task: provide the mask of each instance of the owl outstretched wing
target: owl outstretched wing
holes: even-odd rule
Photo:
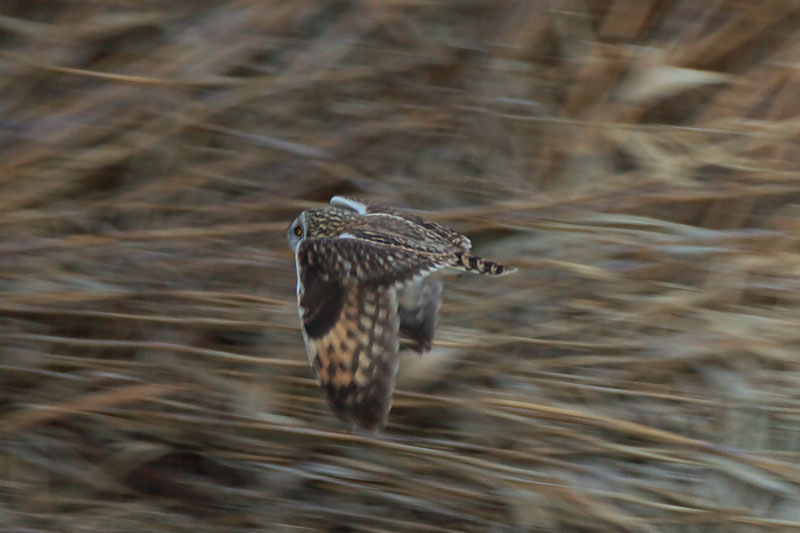
[[[468,252],[471,248],[471,241],[465,236],[452,230],[446,226],[431,221],[427,221],[418,215],[408,210],[398,208],[374,205],[358,199],[342,196],[334,196],[330,202],[333,206],[347,208],[365,216],[374,215],[391,215],[408,221],[454,246],[461,251]]]
[[[321,386],[326,392],[333,412],[340,418],[373,430],[383,425],[390,408],[398,362],[398,335],[401,319],[398,309],[398,293],[404,286],[419,283],[425,275],[449,264],[453,260],[449,254],[426,255],[351,238],[312,238],[301,242],[296,249],[299,312],[309,359],[319,378]]]

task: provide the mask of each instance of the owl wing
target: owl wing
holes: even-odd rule
[[[452,262],[452,257],[420,254],[412,251],[387,247],[353,238],[312,238],[301,242],[296,249],[299,312],[309,359],[319,378],[322,388],[326,391],[332,411],[341,419],[353,422],[372,430],[382,426],[391,407],[391,400],[398,364],[398,332],[400,325],[397,291],[406,285],[418,282],[427,274]]]
[[[398,311],[400,319],[400,330],[414,342],[412,348],[421,353],[430,349],[432,344],[441,304],[441,295],[443,287],[443,280],[426,277],[419,281],[407,284],[398,293]]]
[[[462,251],[469,251],[472,245],[470,239],[446,226],[439,224],[435,222],[427,221],[418,215],[410,211],[404,209],[370,204],[362,200],[343,196],[334,196],[330,202],[334,206],[351,209],[362,215],[379,214],[389,214],[409,221],[427,230]]]

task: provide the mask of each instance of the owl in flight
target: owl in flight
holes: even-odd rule
[[[468,254],[472,244],[468,238],[442,225],[424,220],[413,213],[400,209],[373,205],[342,196],[334,196],[329,207],[306,210],[290,224],[286,233],[289,246],[294,250],[298,282],[297,293],[302,332],[310,362],[327,394],[332,411],[342,420],[375,430],[383,426],[391,406],[396,373],[398,369],[399,332],[409,338],[414,349],[421,353],[430,349],[441,303],[442,281],[434,274],[449,271],[463,271],[493,276],[511,273],[514,269]]]

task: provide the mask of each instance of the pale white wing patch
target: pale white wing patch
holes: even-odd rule
[[[355,199],[342,196],[335,196],[330,199],[330,204],[337,207],[341,207],[350,209],[364,216],[367,212],[367,206],[366,204]]]

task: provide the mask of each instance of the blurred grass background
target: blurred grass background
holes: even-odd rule
[[[0,524],[4,531],[696,531],[781,531],[800,528],[800,235],[800,78],[800,3],[794,0],[286,1],[6,1],[0,5]],[[294,264],[283,231],[300,210],[327,201],[332,194],[354,194],[379,203],[414,208],[471,236],[477,252],[521,269],[498,281],[465,276],[447,286],[436,347],[429,355],[404,357],[390,423],[379,436],[346,433],[330,413],[307,364],[296,313]]]

